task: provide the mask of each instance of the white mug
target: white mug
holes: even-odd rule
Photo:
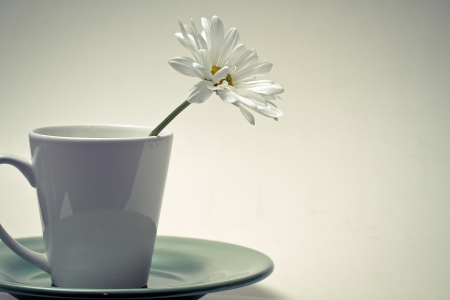
[[[28,160],[10,155],[0,155],[0,164],[11,164],[23,173],[31,185],[36,188],[40,211],[46,252],[40,253],[29,250],[18,243],[0,226],[0,237],[4,243],[20,256],[50,274],[54,286],[76,288],[138,288],[146,286],[148,278],[170,157],[173,134],[165,129],[157,136],[148,136],[153,128],[115,125],[78,125],[48,127],[36,129],[30,132],[29,136],[32,159]]]

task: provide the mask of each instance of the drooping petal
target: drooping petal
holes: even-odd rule
[[[210,49],[212,61],[213,65],[217,65],[222,47],[224,38],[224,26],[221,20],[218,16],[213,16],[211,24],[211,47]]]
[[[199,77],[202,79],[209,80],[213,79],[212,78],[211,72],[205,68],[200,64],[194,62],[192,65],[193,65],[193,67],[200,75]]]
[[[272,95],[268,95],[260,93],[259,93],[267,102],[271,103],[270,101],[276,100],[276,96]]]
[[[239,33],[237,29],[235,28],[231,28],[227,33],[225,36],[223,44],[222,50],[219,56],[219,60],[217,64],[217,66],[221,67],[223,66],[230,55],[232,51],[236,46],[239,40]]]
[[[243,98],[251,100],[254,104],[252,107],[265,107],[267,104],[266,100],[259,94],[255,92],[245,89],[236,89],[236,93]]]
[[[240,105],[249,108],[258,113],[264,116],[272,118],[275,120],[278,120],[278,117],[283,115],[282,111],[274,105],[269,100],[267,103],[267,106],[263,108],[254,108],[245,104],[241,102]],[[236,103],[231,103],[234,104]]]
[[[255,125],[255,120],[254,116],[243,107],[243,105],[238,105],[240,109],[241,112],[246,119],[251,125]]]
[[[268,103],[272,106],[276,108],[278,108],[278,106],[274,103],[271,101],[266,99],[267,103]]]
[[[256,104],[252,101],[251,100],[241,96],[242,95],[240,95],[236,93],[235,92],[236,96],[236,97],[239,103],[245,104],[247,106],[253,109],[256,109]]]
[[[198,73],[194,68],[193,66],[194,60],[188,57],[175,57],[168,60],[169,65],[174,69],[180,73],[187,76],[196,77],[200,77]]]
[[[214,83],[218,83],[219,81],[227,77],[229,71],[228,67],[224,66],[226,67],[221,68],[220,70],[216,72],[212,78],[212,80]]]
[[[233,78],[234,82],[238,82],[238,81],[252,77],[261,76],[266,74],[270,71],[272,67],[272,63],[269,61],[265,60],[265,61],[256,62],[250,65],[249,65],[243,69],[238,70],[233,74]]]
[[[188,95],[187,101],[191,103],[202,103],[206,101],[211,95],[213,91],[207,87],[213,83],[209,81],[202,80],[191,88]]]
[[[228,89],[224,89],[220,91],[218,91],[218,93],[219,97],[225,102],[229,103],[233,103],[237,101],[237,97],[236,96],[233,92]]]
[[[267,106],[263,108],[259,108],[255,109],[255,111],[263,115],[268,117],[275,118],[279,117],[283,115],[283,113],[280,109],[275,106],[274,106],[269,103],[268,104]]]

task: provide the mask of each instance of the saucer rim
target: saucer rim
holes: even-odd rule
[[[143,297],[148,299],[162,297],[172,297],[201,295],[238,288],[250,285],[260,281],[268,277],[274,271],[274,264],[271,258],[263,253],[253,249],[235,244],[212,240],[195,238],[162,235],[164,236],[157,236],[157,239],[169,239],[185,241],[211,242],[241,248],[261,256],[260,270],[244,277],[213,283],[200,283],[169,287],[155,288],[107,289],[95,289],[54,287],[36,286],[24,283],[16,283],[0,281],[0,291],[11,294],[15,294],[40,297],[54,297],[71,299],[78,298],[92,299],[103,298],[119,298],[121,297],[138,299]],[[43,239],[39,237],[28,237],[16,239],[21,242]],[[4,243],[0,239],[0,244]],[[265,267],[263,260],[265,258]]]

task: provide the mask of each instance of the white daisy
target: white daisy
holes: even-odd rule
[[[232,28],[225,34],[223,23],[219,17],[213,15],[212,22],[202,17],[201,21],[203,30],[200,34],[191,18],[191,26],[180,23],[181,32],[174,35],[183,46],[191,51],[195,60],[188,57],[174,57],[168,61],[169,65],[183,75],[200,78],[202,80],[194,85],[189,92],[187,103],[204,103],[214,91],[223,101],[237,106],[248,121],[254,125],[255,121],[253,115],[246,109],[248,108],[265,116],[275,119],[282,115],[282,111],[272,102],[284,91],[283,87],[269,80],[256,80],[257,76],[268,74],[272,67],[272,63],[268,61],[259,61],[255,49],[247,49],[243,44],[239,44],[239,33],[236,28]]]

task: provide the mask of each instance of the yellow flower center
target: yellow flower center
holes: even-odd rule
[[[231,75],[229,73],[224,80],[223,78],[219,83],[215,84],[216,86],[222,84],[225,79],[228,83],[228,85],[233,86],[232,79]],[[211,71],[212,75],[213,75],[222,68],[217,66],[212,66]]]

